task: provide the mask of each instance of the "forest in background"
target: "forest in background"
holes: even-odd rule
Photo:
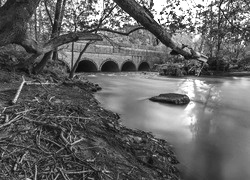
[[[57,49],[63,44],[80,40],[86,41],[86,45],[80,54],[79,60],[90,44],[100,41],[105,41],[114,46],[133,46],[156,47],[161,45],[165,45],[180,54],[176,59],[195,59],[195,55],[183,45],[207,56],[213,61],[212,63],[216,70],[220,70],[220,65],[229,64],[231,68],[247,70],[249,61],[248,55],[249,31],[249,4],[244,0],[237,1],[229,0],[197,1],[188,1],[184,3],[178,0],[166,0],[162,7],[155,9],[154,0],[129,0],[122,3],[119,1],[97,0],[37,0],[32,6],[33,13],[26,17],[19,18],[26,21],[22,34],[26,37],[20,38],[21,36],[9,42],[4,42],[5,38],[0,43],[1,47],[14,43],[22,46],[28,53],[23,54],[22,57],[15,57],[15,68],[24,68],[29,69],[30,73],[39,74],[50,59],[57,60]],[[0,5],[2,10],[2,18],[7,17],[12,18],[17,15],[3,14],[8,11],[8,7],[13,2],[18,8],[21,3],[25,4],[27,1],[1,0]],[[16,33],[11,24],[5,23],[0,23],[0,31],[4,37],[10,37],[4,33],[17,34],[21,32]],[[137,13],[129,12],[134,2]],[[166,52],[166,56],[173,60],[177,57],[168,56],[168,51],[161,47]],[[2,52],[0,56],[6,60],[6,53]],[[23,49],[15,47],[13,51]],[[74,67],[70,76],[73,76],[75,67]],[[9,26],[10,30],[7,31],[5,26]],[[19,53],[11,53],[12,57]],[[141,17],[134,16],[141,13]],[[38,49],[42,50],[40,53]]]

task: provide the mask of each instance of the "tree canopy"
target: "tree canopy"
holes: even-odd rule
[[[0,46],[2,46],[13,43],[23,46],[26,51],[34,55],[27,63],[34,61],[39,56],[44,55],[42,61],[34,69],[39,72],[57,47],[63,44],[80,40],[101,40],[108,37],[103,33],[99,33],[106,31],[119,34],[128,35],[137,30],[144,28],[151,32],[162,43],[187,59],[195,58],[195,55],[188,49],[183,47],[181,43],[174,41],[174,34],[185,32],[200,38],[193,41],[195,43],[187,45],[197,51],[205,54],[211,57],[215,57],[219,58],[226,55],[226,59],[235,59],[244,57],[244,48],[248,45],[249,39],[249,11],[250,7],[246,0],[233,1],[231,0],[214,0],[209,2],[199,1],[189,1],[183,2],[179,0],[166,0],[160,12],[155,9],[153,0],[116,0],[112,1],[104,0],[55,0],[51,1],[45,0],[1,0],[0,5]],[[131,28],[129,30],[123,27],[129,25]]]

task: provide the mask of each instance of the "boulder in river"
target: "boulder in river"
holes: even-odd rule
[[[156,102],[166,103],[180,105],[184,105],[189,103],[190,101],[189,97],[187,95],[174,93],[164,93],[166,94],[161,94],[157,96],[151,97],[149,100]]]

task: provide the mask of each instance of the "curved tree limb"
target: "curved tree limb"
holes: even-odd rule
[[[80,40],[85,40],[102,41],[103,39],[100,35],[91,33],[81,32],[77,32],[79,33],[72,33],[61,35],[50,40],[46,43],[42,44],[38,44],[38,43],[31,39],[27,39],[20,44],[21,45],[29,52],[31,52],[34,54],[28,59],[27,59],[25,63],[20,64],[16,65],[15,69],[16,68],[22,68],[29,65],[30,64],[37,58],[40,56],[42,56],[47,53],[62,45]]]
[[[110,29],[106,28],[103,28],[95,29],[87,32],[103,31],[109,32],[121,35],[127,36],[136,31],[141,29],[145,29],[146,28],[142,26],[138,26],[140,27],[137,27],[133,29],[128,32],[123,32]]]
[[[74,42],[80,40],[88,40],[101,41],[103,40],[101,36],[97,34],[83,32],[80,32],[76,33],[72,33],[61,35],[57,37],[52,39],[43,45],[43,53],[49,52],[50,51],[64,44],[71,43],[69,42]]]

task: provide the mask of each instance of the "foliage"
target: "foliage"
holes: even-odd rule
[[[161,16],[159,20],[158,21],[164,26],[172,33],[175,33],[179,31],[177,30],[182,30],[187,28],[189,26],[188,23],[190,23],[191,20],[190,15],[191,17],[191,12],[185,11],[182,7],[180,1],[181,0],[174,0],[172,1],[166,0],[166,4],[163,8],[160,13]],[[186,18],[187,17],[189,18]]]
[[[135,0],[148,11],[145,11],[162,25],[165,29],[173,35],[185,32],[191,35],[197,34],[201,37],[193,44],[190,42],[189,46],[195,46],[195,50],[212,57],[219,59],[223,56],[228,61],[234,61],[245,57],[244,49],[248,44],[250,36],[249,18],[250,6],[246,0],[233,1],[229,0],[214,0],[209,2],[199,1],[200,2],[193,1],[165,0],[165,3],[160,12],[156,11],[153,0]],[[85,31],[97,32],[98,29],[107,28],[123,32],[140,25],[123,10],[112,1],[104,0],[67,0],[64,13],[64,17],[60,31],[63,33]],[[56,6],[57,0],[41,0],[39,5],[29,24],[29,35],[39,42],[45,42],[49,40],[52,32],[53,20],[55,16]],[[105,37],[124,42],[132,43],[140,45],[148,45],[157,44],[157,39],[153,38],[151,34],[141,30],[136,33],[133,33],[130,37],[122,38],[111,33],[102,33]],[[6,0],[1,0],[2,6]]]
[[[199,24],[196,24],[197,31],[200,33],[202,38],[200,48],[202,50],[211,57],[221,58],[222,56],[228,60],[238,59],[243,57],[244,55],[243,51],[245,46],[249,40],[249,29],[247,28],[249,23],[249,13],[250,7],[245,0],[236,1],[222,0],[211,1],[211,2],[208,6],[196,5],[200,7],[200,11],[197,15],[200,20]]]

